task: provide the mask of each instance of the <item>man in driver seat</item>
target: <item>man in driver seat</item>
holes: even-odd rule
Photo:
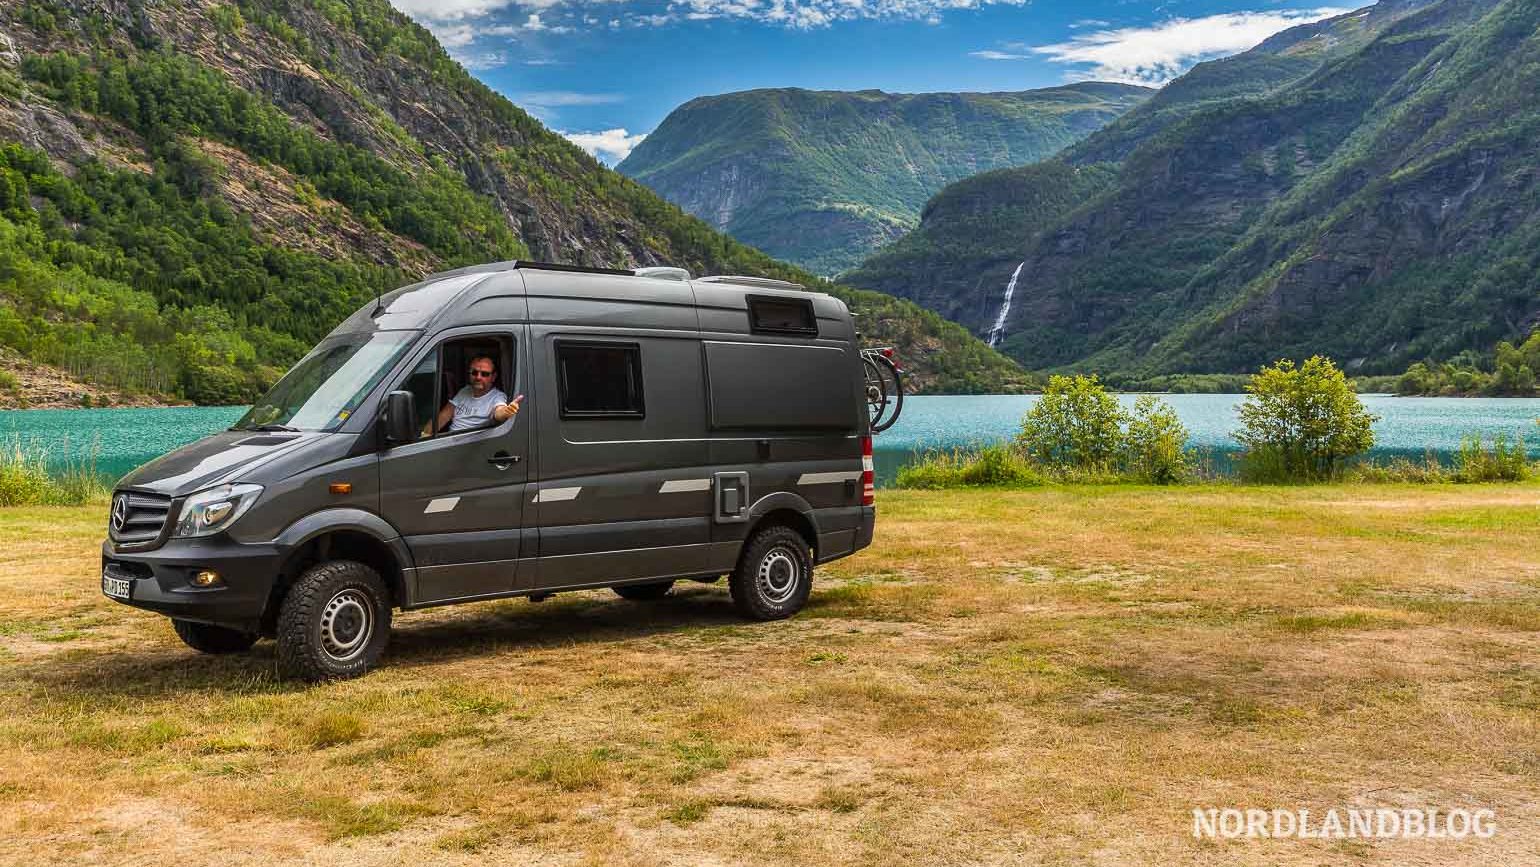
[[[482,355],[471,360],[468,371],[469,381],[439,410],[435,430],[456,432],[485,426],[492,423],[500,423],[516,415],[519,409],[519,399],[510,402],[504,392],[493,385],[496,377],[495,361],[491,357]],[[431,435],[432,430],[425,430],[423,435]]]

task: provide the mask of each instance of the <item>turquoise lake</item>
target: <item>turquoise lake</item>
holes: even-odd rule
[[[0,438],[46,451],[49,464],[57,467],[95,451],[98,471],[114,478],[170,450],[228,426],[243,414],[243,407],[180,407],[147,409],[45,410],[0,411]],[[1522,436],[1534,457],[1540,457],[1540,399],[1461,398],[1402,398],[1367,394],[1363,402],[1377,416],[1375,454],[1420,456],[1429,451],[1447,459],[1467,434]],[[907,398],[900,423],[876,438],[876,462],[879,484],[888,483],[901,465],[918,450],[972,445],[1012,437],[1025,411],[1037,400],[1036,396],[935,396]],[[1165,395],[1191,433],[1191,445],[1213,451],[1218,465],[1238,447],[1229,434],[1237,427],[1236,410],[1244,395]],[[1118,399],[1130,408],[1136,396],[1119,394]]]

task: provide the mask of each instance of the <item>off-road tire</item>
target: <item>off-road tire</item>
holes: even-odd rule
[[[765,621],[790,617],[804,606],[811,591],[813,559],[806,541],[798,532],[784,525],[774,525],[757,531],[744,547],[737,567],[729,579],[729,588],[734,604],[743,615],[751,619]]]
[[[390,597],[379,574],[367,564],[346,560],[335,560],[314,565],[301,574],[289,589],[281,605],[276,629],[278,665],[282,675],[314,682],[358,677],[376,665],[388,641],[391,619]]]
[[[624,599],[634,601],[654,601],[663,598],[669,593],[675,582],[671,580],[660,582],[617,586],[612,588],[615,593]]]
[[[257,634],[214,625],[173,618],[172,623],[175,632],[186,645],[200,652],[208,654],[222,654],[239,653],[249,650],[259,638]]]

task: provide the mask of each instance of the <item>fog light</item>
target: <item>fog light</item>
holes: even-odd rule
[[[213,587],[222,584],[222,579],[217,572],[210,570],[200,570],[193,575],[192,580],[193,585],[199,587]]]

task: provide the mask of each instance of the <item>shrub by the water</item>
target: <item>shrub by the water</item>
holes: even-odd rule
[[[1499,433],[1494,436],[1490,450],[1486,447],[1481,434],[1473,434],[1464,438],[1456,457],[1454,477],[1461,482],[1523,481],[1530,477],[1532,469],[1528,461],[1522,438],[1516,438],[1511,445],[1505,434]]]
[[[975,450],[956,449],[924,453],[917,461],[900,469],[895,486],[905,489],[935,489],[968,486],[1021,486],[1043,484],[1043,478],[1019,452],[1006,443],[998,443]]]
[[[1123,439],[1121,449],[1124,471],[1143,481],[1155,484],[1175,484],[1186,480],[1192,472],[1192,457],[1186,446],[1188,432],[1171,406],[1151,395],[1143,395],[1138,398]]]
[[[1040,398],[1025,415],[1017,442],[1030,460],[1044,466],[1106,472],[1111,470],[1123,443],[1122,427],[1129,418],[1096,377],[1079,375],[1072,377],[1056,375],[1051,377]]]
[[[1287,358],[1259,371],[1247,386],[1249,394],[1240,409],[1241,429],[1234,436],[1246,449],[1241,464],[1242,476],[1253,481],[1308,481],[1337,477],[1348,459],[1368,451],[1375,442],[1371,424],[1377,419],[1367,412],[1348,380],[1330,359],[1315,355],[1298,367]]]
[[[1140,396],[1131,415],[1123,410],[1095,377],[1053,376],[1041,400],[1023,417],[1022,430],[1013,443],[998,443],[971,450],[930,451],[898,472],[898,488],[936,488],[989,485],[1030,485],[1053,481],[1091,483],[1135,481],[1159,484],[1181,483],[1191,478],[1194,460],[1185,445],[1189,434],[1171,407],[1152,395]]]
[[[46,453],[39,449],[24,445],[18,438],[0,448],[0,506],[49,505],[77,505],[105,500],[110,492],[109,487],[97,473],[92,459],[71,463],[60,473],[49,473],[46,462]]]

